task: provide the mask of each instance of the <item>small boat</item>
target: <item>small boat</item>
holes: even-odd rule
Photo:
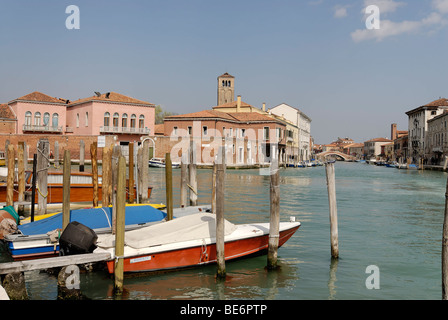
[[[165,168],[165,159],[163,158],[151,158],[153,159],[149,160],[149,165],[150,167]],[[172,164],[172,168],[180,168],[180,163],[174,162]]]
[[[18,233],[6,235],[4,240],[7,242],[9,250],[13,259],[17,261],[59,256],[59,246],[58,241],[62,227],[62,213],[58,213],[44,219],[18,226]],[[132,230],[162,222],[166,217],[166,212],[156,209],[150,204],[127,204],[125,211],[125,230]],[[70,221],[76,221],[94,230],[97,234],[110,233],[112,220],[112,206],[105,208],[100,207],[92,208],[71,210],[71,217]],[[203,211],[209,210],[211,206],[197,206],[195,207],[177,208],[173,210],[173,216],[176,218]]]
[[[216,215],[208,213],[198,213],[125,233],[124,262],[124,272],[128,273],[137,272],[148,272],[164,270],[172,270],[209,264],[216,263]],[[225,220],[225,238],[225,261],[267,252],[269,237],[269,223],[254,223],[237,225]],[[113,273],[115,262],[114,235],[99,235],[95,252],[109,252],[113,258],[107,262],[108,273]],[[300,226],[300,222],[281,222],[279,229],[279,248],[297,231]]]
[[[419,166],[414,164],[409,164],[408,167],[409,170],[418,170],[419,168]]]
[[[92,202],[93,196],[93,174],[85,172],[72,172],[70,179],[71,183],[70,188],[70,202]],[[55,172],[49,171],[47,181],[47,203],[62,203],[63,195],[63,172]],[[28,170],[25,174],[26,191],[30,192],[32,185],[32,172]],[[6,202],[6,182],[0,182],[0,202]],[[98,176],[98,201],[102,201],[102,177]],[[14,191],[13,198],[14,202],[18,201],[18,193]],[[152,187],[148,187],[148,199],[151,197]],[[35,203],[37,203],[39,190],[37,188],[35,198]],[[17,184],[15,184],[15,190],[19,189],[18,188]],[[29,193],[29,200],[27,201],[31,201],[31,195]],[[126,193],[128,197],[128,192],[126,192]]]

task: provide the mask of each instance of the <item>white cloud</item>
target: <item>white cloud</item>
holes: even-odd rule
[[[399,2],[392,0],[364,0],[364,8],[370,5],[377,5],[380,10],[381,14],[383,14],[396,11],[396,9],[402,6],[403,6],[407,5],[403,2]],[[447,1],[445,0],[440,0],[443,1]]]
[[[336,18],[342,18],[347,17],[347,8],[345,7],[335,7],[334,16]]]
[[[441,13],[448,13],[448,0],[433,0],[433,4],[432,2],[433,7]]]
[[[372,40],[381,41],[389,37],[405,34],[412,34],[420,32],[426,32],[430,33],[448,24],[448,17],[443,14],[448,14],[448,0],[432,0],[432,6],[436,11],[432,12],[426,17],[420,20],[412,21],[404,20],[406,21],[396,22],[389,20],[380,19],[380,29],[377,30],[359,29],[351,33],[352,40],[355,42],[359,42],[367,40]],[[374,4],[378,6],[381,14],[389,12],[393,12],[399,7],[405,5],[405,3],[391,0],[364,0],[364,5],[369,5]],[[365,15],[365,19],[369,16]]]
[[[395,36],[403,34],[409,34],[418,32],[422,31],[426,28],[432,28],[438,26],[445,26],[448,22],[441,14],[434,12],[425,18],[419,21],[409,21],[395,22],[388,20],[381,20],[380,30],[359,29],[351,33],[352,40],[356,42],[360,42],[366,40],[374,40],[381,41],[388,37]]]

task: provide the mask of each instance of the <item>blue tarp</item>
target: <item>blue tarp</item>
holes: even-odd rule
[[[106,208],[92,208],[71,210],[71,222],[76,221],[85,225],[92,229],[105,228],[110,227],[112,223],[112,207]],[[137,205],[135,206],[126,206],[125,223],[127,225],[140,224],[163,220],[167,214],[149,205]],[[31,235],[46,234],[47,232],[62,228],[62,212],[48,218],[22,225],[19,225],[19,230],[25,235]]]

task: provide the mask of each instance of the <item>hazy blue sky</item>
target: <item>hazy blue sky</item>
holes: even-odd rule
[[[312,133],[316,143],[328,143],[339,137],[350,137],[359,142],[377,137],[390,135],[390,123],[397,122],[400,130],[407,129],[406,111],[448,95],[448,0],[420,0],[410,1],[374,0],[370,1],[298,0],[242,0],[236,1],[194,0],[90,1],[70,0],[10,1],[0,0],[0,102],[4,103],[37,90],[52,96],[73,100],[93,95],[94,91],[106,92],[113,91],[161,105],[165,110],[180,113],[196,112],[216,105],[217,76],[227,71],[236,77],[236,93],[247,103],[260,107],[264,101],[269,108],[284,102],[298,108],[312,118]],[[367,30],[365,8],[370,4],[377,4],[381,13],[381,30]],[[69,4],[80,8],[80,30],[69,30],[64,26],[68,15],[64,12]]]

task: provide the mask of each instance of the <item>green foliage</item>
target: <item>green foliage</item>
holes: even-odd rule
[[[177,115],[177,113],[173,113],[168,111],[163,111],[163,110],[160,105],[157,105],[155,108],[155,124],[161,124],[164,122],[164,118],[168,116]]]

